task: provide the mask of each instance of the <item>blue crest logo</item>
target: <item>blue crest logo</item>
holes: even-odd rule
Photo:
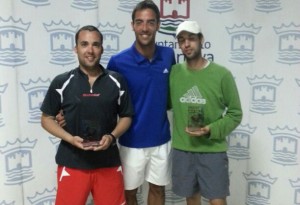
[[[208,11],[216,13],[224,13],[228,12],[233,11],[233,4],[231,0],[209,0],[209,6]]]
[[[141,1],[139,0],[119,0],[120,3],[118,7],[118,10],[128,13],[131,13],[136,5]]]
[[[300,204],[300,178],[296,179],[298,180],[292,180],[290,179],[289,181],[292,187],[295,188],[294,199],[294,204],[296,205]]]
[[[292,129],[288,128],[290,127],[285,126],[284,128],[277,127],[273,129],[269,127],[269,130],[270,134],[274,137],[273,144],[273,157],[271,161],[278,164],[291,166],[292,165],[298,165],[297,160],[297,156],[299,155],[298,148],[299,141],[300,137],[300,133],[296,128]]]
[[[52,144],[56,147],[56,152],[58,149],[58,147],[61,141],[62,140],[58,138],[53,136],[49,136],[48,138]]]
[[[50,0],[22,0],[23,3],[33,6],[37,7],[40,6],[45,6],[50,5]]]
[[[97,0],[87,0],[89,1],[83,0],[73,0],[72,4],[71,6],[77,9],[84,10],[84,11],[89,10],[97,9],[98,8],[98,4]]]
[[[256,0],[257,4],[255,9],[256,11],[268,13],[277,11],[282,10],[281,5],[281,4],[280,0]]]
[[[265,175],[264,175],[260,172],[256,174],[252,172],[249,174],[244,173],[244,177],[245,177],[248,183],[247,198],[247,205],[261,205],[270,204],[269,199],[270,201],[271,195],[271,189],[277,178],[271,178],[269,174]]]
[[[8,203],[4,201],[0,201],[0,205],[15,205],[15,202]]]
[[[299,87],[300,87],[300,79],[296,79],[296,82]],[[298,112],[299,116],[300,114],[300,109]]]
[[[7,178],[5,184],[6,185],[15,185],[24,183],[34,179],[32,167],[32,156],[31,151],[34,147],[37,141],[37,139],[30,141],[27,137],[26,139],[22,141],[18,139],[14,142],[7,142],[5,146],[0,146],[0,152],[5,159],[6,169],[5,168]]]
[[[8,84],[2,84],[4,85],[0,85],[0,127],[3,127],[5,125],[3,116],[2,115],[2,100],[1,98],[3,93],[5,93],[6,89],[8,86]]]
[[[141,185],[138,189],[136,197],[137,197],[137,201],[138,203],[136,204],[144,204],[144,199],[143,194],[144,188],[143,190],[143,185]]]
[[[35,82],[31,79],[29,79],[28,83],[21,83],[21,85],[24,91],[27,92],[28,96],[28,111],[29,117],[28,122],[31,123],[39,123],[41,114],[40,108],[46,94],[51,81],[50,80],[50,79],[43,80],[39,77]]]
[[[75,41],[74,36],[79,27],[79,25],[74,26],[70,23],[72,22],[66,23],[65,24],[62,20],[57,23],[53,22],[53,21],[49,24],[43,23],[45,24],[43,24],[45,28],[50,35],[51,53],[52,57],[50,61],[51,64],[61,65],[63,66],[71,64],[76,63],[75,53],[74,55],[73,49],[75,45]]]
[[[173,193],[172,189],[171,188],[167,188],[166,186],[166,191],[165,195],[166,194],[165,198],[166,204],[173,204],[182,203],[186,201],[184,197],[181,197]]]
[[[30,197],[27,197],[27,198],[31,204],[32,205],[40,205],[47,204],[52,205],[50,204],[55,204],[56,192],[56,188],[54,188],[51,190],[46,189],[42,192],[36,192],[34,196]]]
[[[259,77],[255,75],[254,78],[247,78],[251,86],[252,84],[252,104],[250,110],[251,111],[256,113],[267,114],[275,113],[276,112],[276,108],[275,104],[276,100],[276,90],[283,80],[284,79],[276,79],[274,76],[270,77],[264,75],[261,77]]]
[[[293,22],[288,25],[283,24],[279,27],[273,27],[275,31],[279,38],[278,58],[277,62],[290,65],[293,64],[299,64],[300,62],[300,25],[295,25]]]
[[[230,62],[243,64],[250,63],[254,62],[254,49],[255,35],[257,35],[261,29],[261,27],[256,27],[252,24],[248,26],[244,23],[239,26],[235,24],[231,27],[226,27],[227,33],[231,35],[231,57]]]
[[[229,158],[239,160],[245,160],[250,159],[249,148],[250,150],[250,137],[252,136],[256,129],[256,127],[250,127],[249,124],[245,125],[240,124],[228,137],[228,144],[229,148],[227,153]]]
[[[13,17],[10,17],[6,20],[0,17],[0,65],[15,67],[16,66],[20,66],[28,63],[26,59],[25,52],[25,34],[28,30],[29,27],[31,23],[24,23],[21,19],[17,20],[14,20]]]
[[[119,52],[120,48],[120,35],[123,33],[125,26],[121,27],[120,28],[117,24],[113,25],[111,25],[108,21],[108,23],[104,25],[100,23],[98,26],[99,29],[103,35],[103,44],[104,52],[101,58],[101,63],[105,66],[108,62],[111,56]]]

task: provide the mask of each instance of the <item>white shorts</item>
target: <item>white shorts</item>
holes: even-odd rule
[[[170,183],[171,175],[171,146],[170,141],[160,146],[145,148],[131,148],[119,145],[119,147],[123,170],[125,190],[132,190],[137,188],[143,184],[145,180],[153,184],[160,186],[164,186]]]

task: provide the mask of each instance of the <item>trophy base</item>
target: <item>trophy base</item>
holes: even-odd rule
[[[99,146],[99,141],[83,141],[82,143],[83,147],[92,147],[90,146],[95,147]]]
[[[200,131],[202,127],[187,127],[188,131],[193,132]]]

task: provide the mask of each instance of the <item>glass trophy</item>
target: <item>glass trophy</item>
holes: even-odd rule
[[[187,121],[188,125],[187,126],[189,131],[196,131],[205,126],[204,121],[204,114],[202,108],[198,106],[189,106],[188,109],[188,117]]]
[[[85,120],[82,122],[81,131],[81,136],[84,140],[82,143],[84,147],[97,146],[99,146],[100,136],[101,132],[99,131],[101,130],[100,127],[99,123],[96,121]]]

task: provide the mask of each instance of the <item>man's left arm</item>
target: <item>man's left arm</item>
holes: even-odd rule
[[[220,119],[213,123],[209,124],[210,130],[210,137],[217,139],[224,138],[227,136],[241,123],[243,114],[240,99],[239,94],[235,80],[231,73],[229,72],[222,80],[222,89],[224,101],[226,108],[223,118]]]
[[[110,133],[105,134],[100,141],[98,146],[93,149],[94,151],[105,150],[110,146],[113,145],[120,136],[123,135],[130,126],[132,121],[131,117],[121,117],[123,118],[119,118],[119,120],[116,126],[112,132]]]

